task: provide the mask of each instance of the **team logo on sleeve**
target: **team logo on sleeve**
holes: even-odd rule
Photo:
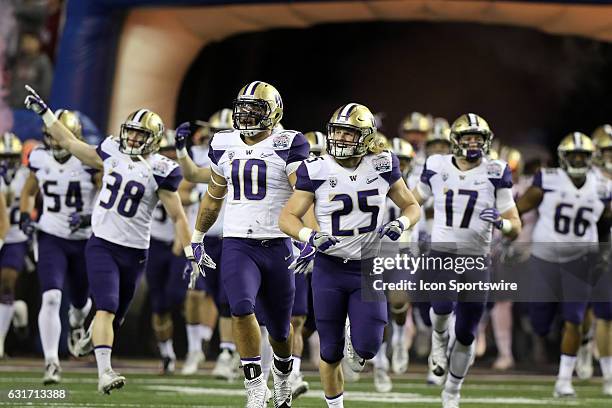
[[[168,165],[167,163],[162,161],[157,161],[153,166],[153,171],[158,173],[165,174],[167,173],[168,169]]]
[[[385,157],[380,157],[382,158],[377,158],[373,160],[373,165],[374,167],[377,172],[386,172],[391,170],[391,162],[389,158]]]
[[[449,176],[450,175],[446,172],[443,172],[441,175],[443,181],[446,182],[448,180]]]
[[[231,161],[232,160],[234,156],[234,152],[233,151],[229,151],[231,152],[228,152],[228,159]]]
[[[283,134],[276,136],[273,139],[273,148],[278,149],[284,149],[289,147],[289,137]]]
[[[337,185],[338,181],[336,177],[329,177],[329,183],[331,187],[331,188],[335,188]]]
[[[500,177],[502,174],[503,169],[500,163],[494,162],[487,164],[487,175],[490,177]]]

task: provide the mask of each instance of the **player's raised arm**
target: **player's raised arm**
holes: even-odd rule
[[[208,167],[200,167],[195,164],[189,155],[186,148],[186,141],[191,135],[190,125],[188,121],[180,125],[176,130],[175,139],[175,143],[177,156],[177,160],[181,168],[185,180],[194,183],[209,183],[211,176],[211,169]]]
[[[57,119],[56,115],[51,111],[41,97],[30,87],[25,85],[29,93],[24,102],[26,107],[41,116],[49,134],[59,143],[61,147],[67,150],[85,164],[96,169],[103,169],[103,164],[102,160],[97,153],[95,147],[90,145],[79,139]]]

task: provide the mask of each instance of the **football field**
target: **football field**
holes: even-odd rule
[[[178,375],[162,377],[156,374],[130,371],[127,367],[119,371],[127,377],[126,387],[109,395],[101,395],[96,392],[97,379],[93,370],[64,374],[62,384],[45,389],[66,390],[68,398],[61,400],[36,398],[8,399],[8,390],[43,390],[40,371],[27,368],[10,371],[0,365],[0,406],[57,407],[192,407],[242,407],[244,403],[244,394],[241,382],[230,383],[204,375],[186,377]],[[603,408],[612,406],[612,398],[606,398],[601,393],[601,382],[596,379],[586,382],[575,382],[578,398],[562,400],[552,398],[553,377],[547,376],[494,375],[480,373],[470,376],[464,387],[461,408],[548,407],[576,407]],[[371,374],[363,374],[359,383],[349,383],[345,395],[345,406],[350,407],[440,407],[440,388],[425,385],[419,375],[395,377],[392,393],[380,394],[374,390]],[[325,407],[321,385],[314,371],[305,376],[312,389],[293,403],[293,407]],[[268,406],[273,406],[271,401]]]

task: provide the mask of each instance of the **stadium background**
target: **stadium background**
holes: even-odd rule
[[[383,114],[383,132],[394,137],[400,118],[413,109],[452,119],[464,111],[475,111],[487,118],[501,141],[525,148],[528,155],[552,151],[561,137],[572,130],[590,131],[610,119],[612,82],[612,7],[603,2],[407,1],[278,2],[219,1],[69,0],[57,56],[50,105],[78,110],[90,118],[90,137],[115,131],[127,112],[144,105],[158,111],[170,127],[183,120],[204,119],[221,107],[229,106],[239,87],[256,78],[274,83],[282,93],[286,107],[284,126],[301,130],[323,130],[331,110],[348,101],[362,102]],[[117,346],[117,353],[131,356],[154,355],[155,348],[150,329],[146,290],[140,290]],[[40,137],[40,122],[26,111],[14,110],[10,121],[3,121],[24,139]],[[29,301],[33,333],[40,300],[34,273],[22,276],[17,297]],[[6,350],[23,352],[37,347],[9,337]],[[183,354],[180,329],[176,332],[177,353]],[[146,347],[133,339],[150,339]],[[39,338],[32,334],[29,341],[36,344]]]

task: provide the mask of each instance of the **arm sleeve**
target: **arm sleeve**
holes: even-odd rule
[[[391,170],[387,172],[381,173],[381,176],[388,182],[389,186],[393,185],[394,183],[402,177],[399,165],[399,160],[395,154],[391,152],[391,161],[392,163]]]
[[[543,185],[542,180],[542,174],[541,170],[538,170],[535,174],[532,181],[532,186],[542,189]]]
[[[513,198],[512,189],[510,188],[500,188],[496,190],[496,207],[501,214],[509,210],[515,206],[515,203]]]
[[[174,192],[177,191],[179,185],[182,178],[182,174],[180,169],[177,165],[166,177],[158,179],[158,176],[154,176],[158,182],[158,188]]]
[[[315,194],[316,189],[324,182],[320,180],[312,180],[309,175],[308,170],[305,163],[303,161],[299,166],[296,171],[297,180],[296,181],[295,189],[300,190],[307,191]]]
[[[105,151],[104,150],[104,145],[107,139],[103,139],[98,145],[96,148],[96,152],[100,158],[104,161],[111,156],[109,154]]]
[[[432,191],[430,185],[423,182],[424,181],[419,181],[419,182],[416,186],[416,190],[421,197],[425,200],[426,200],[432,196]]]
[[[296,171],[302,162],[304,160],[308,158],[310,149],[310,146],[307,140],[302,133],[297,133],[293,139],[292,143],[289,149],[287,154],[285,171],[287,175],[289,175]]]

